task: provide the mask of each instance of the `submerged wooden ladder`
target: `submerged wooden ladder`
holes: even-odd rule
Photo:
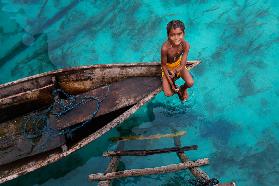
[[[185,135],[185,131],[179,131],[174,133],[168,134],[160,134],[148,136],[139,136],[117,137],[112,140],[118,142],[117,146],[116,151],[109,151],[104,153],[102,156],[111,157],[111,160],[105,172],[106,173],[100,173],[90,174],[88,177],[90,181],[99,181],[99,186],[108,186],[111,184],[111,180],[125,177],[136,176],[141,176],[155,174],[160,174],[179,171],[185,169],[189,169],[193,176],[197,179],[203,181],[204,185],[214,185],[214,180],[209,178],[207,174],[198,167],[209,164],[208,158],[200,159],[193,161],[189,160],[184,151],[193,150],[197,150],[198,146],[197,145],[187,146],[182,146],[181,143],[180,137]],[[151,168],[137,169],[133,169],[121,171],[117,171],[117,168],[120,161],[121,156],[144,156],[165,153],[169,153],[171,152],[175,152],[182,163],[172,164],[165,166]],[[171,148],[167,148],[150,150],[124,150],[124,142],[132,140],[145,140],[160,139],[163,138],[173,138],[175,146]],[[215,184],[217,186],[233,186],[237,185],[233,182],[229,183]]]

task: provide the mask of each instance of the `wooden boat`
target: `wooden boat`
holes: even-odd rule
[[[161,91],[161,66],[157,61],[152,63],[113,64],[86,66],[59,70],[36,75],[1,85],[0,88],[0,184],[54,162],[70,154],[96,139],[126,119],[141,106]],[[188,61],[187,66],[192,68],[200,63],[199,61]]]

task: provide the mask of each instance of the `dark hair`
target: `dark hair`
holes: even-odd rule
[[[185,27],[183,22],[179,20],[174,20],[170,21],[167,25],[167,34],[169,35],[171,29],[181,28],[181,29],[183,32],[184,34]]]

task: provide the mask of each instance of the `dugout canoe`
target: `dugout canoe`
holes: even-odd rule
[[[112,64],[85,66],[58,70],[40,74],[25,78],[12,82],[0,85],[0,184],[54,162],[68,155],[93,141],[126,119],[140,107],[161,91],[161,65],[157,62],[150,63]],[[199,61],[188,61],[187,66],[191,69],[200,63]]]

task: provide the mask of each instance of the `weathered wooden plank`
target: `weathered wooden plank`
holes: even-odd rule
[[[193,146],[176,147],[160,149],[146,150],[135,150],[117,151],[109,151],[104,153],[103,156],[144,156],[157,154],[173,152],[182,152],[190,150],[197,150],[198,146],[196,145],[191,145]]]
[[[160,77],[160,69],[159,65],[151,65],[147,66],[134,66],[130,68],[123,66],[106,66],[102,68],[86,69],[81,71],[71,72],[66,72],[62,74],[57,77],[60,87],[67,92],[73,94],[77,94],[106,85],[106,84],[110,84],[117,81],[122,80],[128,77],[141,77],[145,76],[154,77]]]
[[[41,108],[45,106],[50,105],[52,101],[53,101],[51,92],[54,87],[54,84],[50,84],[41,88],[28,91],[24,92],[4,98],[0,99],[0,123],[14,118]]]
[[[204,159],[200,159],[196,161],[192,162],[193,161],[184,162],[186,163],[173,164],[165,166],[157,167],[153,168],[137,169],[126,170],[122,171],[107,173],[108,174],[98,173],[89,175],[89,180],[92,181],[106,180],[111,179],[115,179],[132,176],[140,176],[154,174],[160,174],[178,171],[189,168],[194,167],[196,167],[208,164],[208,159],[206,158]]]
[[[198,179],[208,180],[210,179],[208,175],[198,167],[191,167],[193,168],[189,168],[190,172]],[[189,158],[183,153],[185,152],[177,152],[177,156],[178,156],[181,162],[188,162],[189,160]],[[174,143],[177,147],[181,147],[181,142],[179,137],[174,137]]]
[[[37,75],[35,76],[31,76],[31,78],[27,78],[12,82],[0,85],[0,101],[1,99],[9,97],[14,96],[18,94],[23,93],[34,90],[42,88],[53,84],[53,80],[51,76],[48,76],[36,77]]]
[[[106,173],[113,172],[115,172],[120,160],[120,157],[119,156],[116,156],[112,157],[112,158],[110,162],[109,167],[108,166],[109,172],[107,169]],[[98,186],[109,186],[111,184],[111,180],[106,180],[104,181],[100,181],[98,184]]]
[[[106,171],[104,172],[107,173],[113,172],[117,171],[117,168],[120,161],[120,156],[113,156],[111,160]],[[109,186],[111,182],[111,180],[106,180],[104,181],[100,181],[98,184],[98,186]],[[117,145],[116,151],[117,150],[123,150],[124,148],[124,143],[120,142]]]

